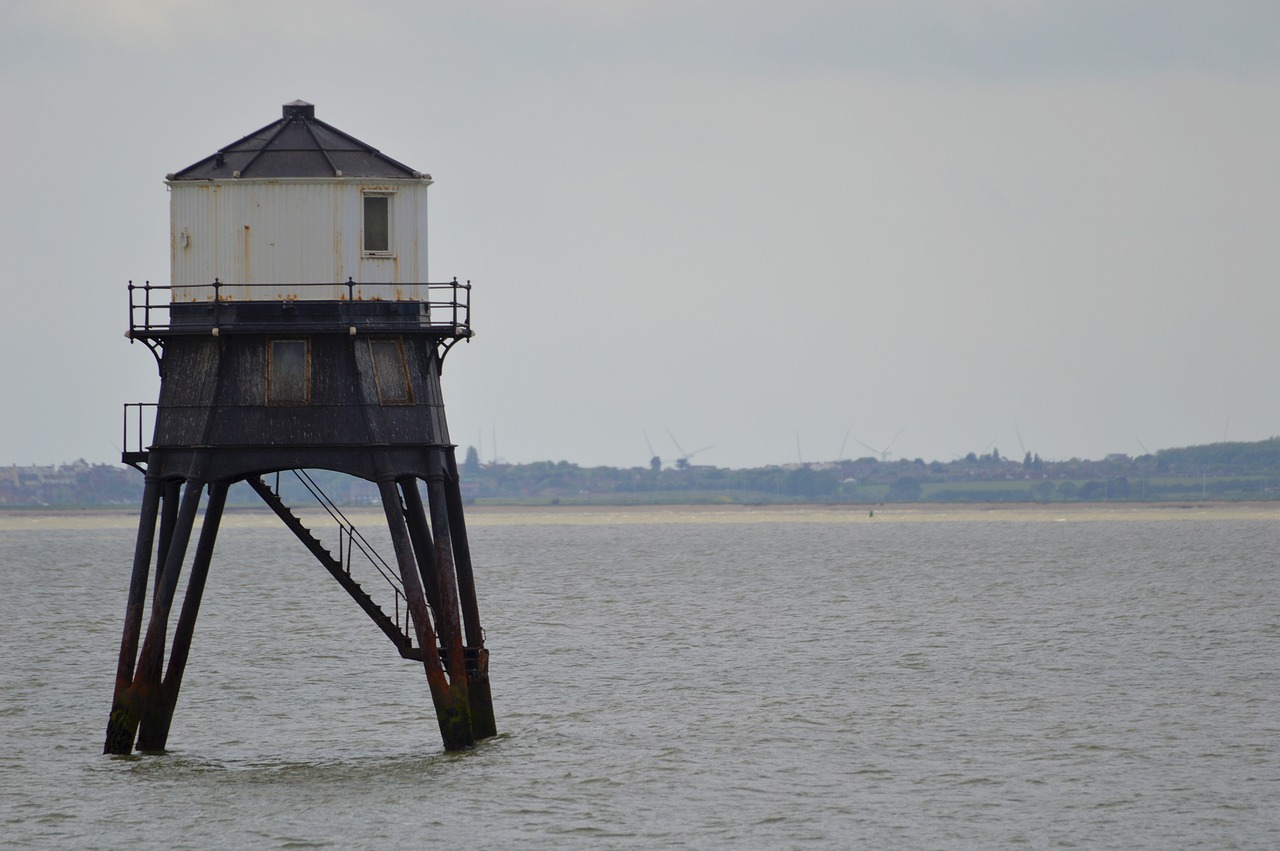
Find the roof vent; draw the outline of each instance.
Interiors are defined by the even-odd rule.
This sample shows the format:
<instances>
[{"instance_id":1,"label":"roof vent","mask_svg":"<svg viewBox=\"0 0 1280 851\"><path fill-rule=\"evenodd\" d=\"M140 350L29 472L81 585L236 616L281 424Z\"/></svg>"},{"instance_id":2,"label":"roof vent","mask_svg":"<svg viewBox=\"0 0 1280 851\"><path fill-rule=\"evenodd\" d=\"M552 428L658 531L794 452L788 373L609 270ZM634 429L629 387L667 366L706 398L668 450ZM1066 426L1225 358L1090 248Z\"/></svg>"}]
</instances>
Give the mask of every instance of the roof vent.
<instances>
[{"instance_id":1,"label":"roof vent","mask_svg":"<svg viewBox=\"0 0 1280 851\"><path fill-rule=\"evenodd\" d=\"M315 115L315 109L313 104L300 100L295 100L283 105L283 115L284 119L300 118L308 120L314 119Z\"/></svg>"}]
</instances>

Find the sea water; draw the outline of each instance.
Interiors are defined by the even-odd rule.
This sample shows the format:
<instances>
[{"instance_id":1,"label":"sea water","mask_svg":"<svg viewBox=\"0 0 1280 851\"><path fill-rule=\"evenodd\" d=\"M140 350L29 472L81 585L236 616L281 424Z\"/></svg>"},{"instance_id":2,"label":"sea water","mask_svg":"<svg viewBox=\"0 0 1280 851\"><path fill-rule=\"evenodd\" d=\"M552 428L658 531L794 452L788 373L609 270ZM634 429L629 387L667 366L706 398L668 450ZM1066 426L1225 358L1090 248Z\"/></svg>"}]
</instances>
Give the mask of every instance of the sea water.
<instances>
[{"instance_id":1,"label":"sea water","mask_svg":"<svg viewBox=\"0 0 1280 851\"><path fill-rule=\"evenodd\" d=\"M421 664L405 661L280 523L266 513L232 513L224 521L165 755L102 756L137 518L131 514L0 514L0 846L78 848L518 847L522 848L1143 847L1269 848L1280 844L1280 508L1054 509L1017 510L629 509L470 510L468 518L500 736L461 753L443 753Z\"/></svg>"}]
</instances>

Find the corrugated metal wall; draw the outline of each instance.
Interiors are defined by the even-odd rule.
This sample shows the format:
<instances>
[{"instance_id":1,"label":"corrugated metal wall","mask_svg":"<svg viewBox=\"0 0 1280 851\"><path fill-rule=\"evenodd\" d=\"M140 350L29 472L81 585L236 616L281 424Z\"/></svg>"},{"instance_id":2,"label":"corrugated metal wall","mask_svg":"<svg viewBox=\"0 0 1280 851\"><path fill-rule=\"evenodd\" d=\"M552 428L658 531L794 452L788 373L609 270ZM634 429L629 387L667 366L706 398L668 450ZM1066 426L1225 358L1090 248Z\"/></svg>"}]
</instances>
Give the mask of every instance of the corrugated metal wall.
<instances>
[{"instance_id":1,"label":"corrugated metal wall","mask_svg":"<svg viewBox=\"0 0 1280 851\"><path fill-rule=\"evenodd\" d=\"M213 292L205 286L217 279L223 283L222 295L236 300L345 299L348 276L357 283L356 298L417 300L426 293L407 285L427 282L427 183L423 181L370 181L338 180L211 181L171 181L171 267L175 301L211 300ZM362 249L363 193L370 191L391 194L391 256L366 256ZM333 283L333 287L297 287L303 284Z\"/></svg>"}]
</instances>

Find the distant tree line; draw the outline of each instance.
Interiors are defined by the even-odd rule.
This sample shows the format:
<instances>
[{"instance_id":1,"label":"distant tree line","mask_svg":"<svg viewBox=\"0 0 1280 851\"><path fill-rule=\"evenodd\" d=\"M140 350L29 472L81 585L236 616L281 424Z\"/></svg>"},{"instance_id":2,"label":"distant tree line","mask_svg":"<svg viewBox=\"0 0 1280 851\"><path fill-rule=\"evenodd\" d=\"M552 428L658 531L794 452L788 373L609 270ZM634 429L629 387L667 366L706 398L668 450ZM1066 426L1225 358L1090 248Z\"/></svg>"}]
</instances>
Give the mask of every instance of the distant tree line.
<instances>
[{"instance_id":1,"label":"distant tree line","mask_svg":"<svg viewBox=\"0 0 1280 851\"><path fill-rule=\"evenodd\" d=\"M469 447L462 472L464 492L471 501L647 502L706 501L763 502L1049 502L1158 501L1198 499L1270 499L1280 497L1280 437L1259 442L1188 447L1139 456L1113 455L1101 460L1048 461L1028 450L1020 461L1002 456L997 449L947 462L903 459L889 462L871 457L817 464L795 464L738 469L688 464L665 468L656 457L644 468L581 467L566 461L484 465Z\"/></svg>"},{"instance_id":2,"label":"distant tree line","mask_svg":"<svg viewBox=\"0 0 1280 851\"><path fill-rule=\"evenodd\" d=\"M1222 443L1165 450L1140 456L1112 455L1100 460L1049 461L1030 451L1019 461L1002 456L997 449L947 462L899 459L890 462L871 457L833 462L732 469L686 463L668 467L657 457L645 465L630 468L584 467L565 461L543 461L521 464L482 464L474 447L466 447L461 472L463 493L468 502L589 503L619 504L736 502L741 503L1084 502L1125 501L1264 500L1280 498L1280 437L1252 443ZM79 462L58 467L0 467L0 506L136 505L141 496L142 476L130 468ZM323 470L310 473L335 502L346 505L377 503L378 492L374 484ZM287 472L278 478L286 500L297 505L310 499L302 486ZM228 497L231 505L259 505L258 497L245 486L236 486Z\"/></svg>"}]
</instances>

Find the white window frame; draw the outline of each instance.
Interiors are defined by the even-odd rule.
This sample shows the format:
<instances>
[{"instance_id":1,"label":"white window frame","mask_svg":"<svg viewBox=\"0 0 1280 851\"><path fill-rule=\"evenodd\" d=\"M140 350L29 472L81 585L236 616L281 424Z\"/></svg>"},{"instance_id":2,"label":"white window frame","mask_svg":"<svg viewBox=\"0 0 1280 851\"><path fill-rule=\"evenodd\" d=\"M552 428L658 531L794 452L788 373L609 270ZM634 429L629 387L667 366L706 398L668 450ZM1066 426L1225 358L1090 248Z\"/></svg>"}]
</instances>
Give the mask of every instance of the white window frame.
<instances>
[{"instance_id":1,"label":"white window frame","mask_svg":"<svg viewBox=\"0 0 1280 851\"><path fill-rule=\"evenodd\" d=\"M382 190L375 190L361 192L361 225L360 236L362 257L395 257L395 252L395 205L394 200L396 193L392 191ZM366 222L367 202L368 198L386 198L386 210L387 246L385 250L372 250L367 247Z\"/></svg>"}]
</instances>

